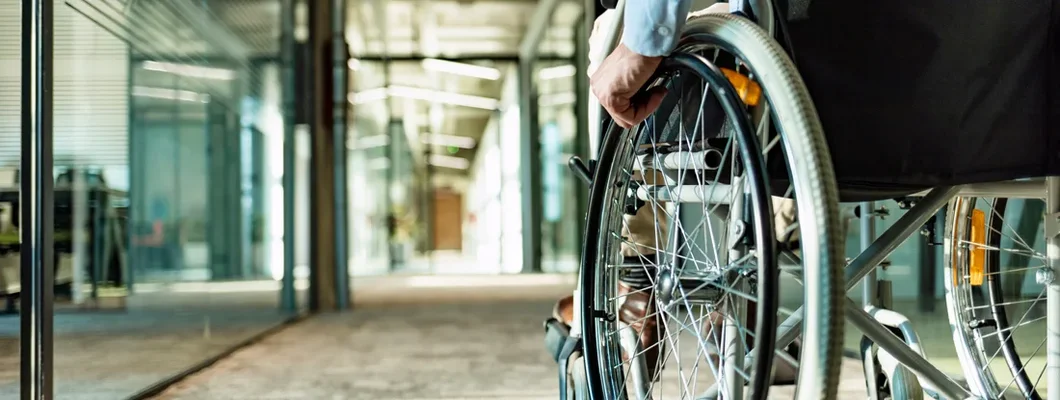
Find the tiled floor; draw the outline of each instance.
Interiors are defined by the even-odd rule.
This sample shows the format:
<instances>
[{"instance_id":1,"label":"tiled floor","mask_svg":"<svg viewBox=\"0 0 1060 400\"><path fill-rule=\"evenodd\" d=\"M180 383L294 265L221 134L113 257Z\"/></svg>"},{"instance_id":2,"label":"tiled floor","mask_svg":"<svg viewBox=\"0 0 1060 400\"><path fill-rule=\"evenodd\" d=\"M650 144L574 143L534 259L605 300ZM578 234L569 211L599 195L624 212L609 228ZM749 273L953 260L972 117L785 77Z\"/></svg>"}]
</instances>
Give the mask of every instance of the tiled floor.
<instances>
[{"instance_id":1,"label":"tiled floor","mask_svg":"<svg viewBox=\"0 0 1060 400\"><path fill-rule=\"evenodd\" d=\"M321 315L291 327L218 363L213 367L180 383L158 398L164 399L534 399L555 399L557 390L555 365L543 349L541 317L550 313L551 301L524 301L418 306L411 305L364 308L349 314Z\"/></svg>"},{"instance_id":2,"label":"tiled floor","mask_svg":"<svg viewBox=\"0 0 1060 400\"><path fill-rule=\"evenodd\" d=\"M135 295L127 311L61 313L55 316L55 398L81 400L113 400L125 398L153 384L176 374L239 343L281 323L286 318L277 311L275 293L209 294L168 294ZM19 390L19 321L17 315L0 316L0 399L17 398Z\"/></svg>"},{"instance_id":3,"label":"tiled floor","mask_svg":"<svg viewBox=\"0 0 1060 400\"><path fill-rule=\"evenodd\" d=\"M550 312L554 294L536 299L514 297L499 301L454 302L433 305L409 304L395 306L369 305L349 314L322 315L289 327L261 342L237 352L232 356L176 385L157 398L162 399L546 399L556 399L558 394L555 364L544 351L541 322ZM866 398L859 363L847 360L844 365L843 398ZM793 388L777 388L772 397L783 398L792 396Z\"/></svg>"},{"instance_id":4,"label":"tiled floor","mask_svg":"<svg viewBox=\"0 0 1060 400\"><path fill-rule=\"evenodd\" d=\"M157 398L167 399L555 399L557 394L556 367L543 348L541 321L550 313L553 300L571 290L573 279L558 274L514 277L440 277L358 278L354 293L358 309L353 313L320 315L287 328L182 381ZM169 376L282 321L275 309L275 292L256 298L232 294L186 294L174 304L174 298L141 297L140 308L124 313L64 314L57 317L57 393L63 399L119 399ZM943 306L935 313L908 312L934 364L953 373L957 367ZM0 319L0 398L13 398L17 390L17 318ZM860 366L856 360L844 361L840 399L865 398ZM847 331L846 347L855 348L860 335L852 328ZM776 388L770 398L790 398L792 387ZM912 304L898 304L899 311L912 310Z\"/></svg>"}]
</instances>

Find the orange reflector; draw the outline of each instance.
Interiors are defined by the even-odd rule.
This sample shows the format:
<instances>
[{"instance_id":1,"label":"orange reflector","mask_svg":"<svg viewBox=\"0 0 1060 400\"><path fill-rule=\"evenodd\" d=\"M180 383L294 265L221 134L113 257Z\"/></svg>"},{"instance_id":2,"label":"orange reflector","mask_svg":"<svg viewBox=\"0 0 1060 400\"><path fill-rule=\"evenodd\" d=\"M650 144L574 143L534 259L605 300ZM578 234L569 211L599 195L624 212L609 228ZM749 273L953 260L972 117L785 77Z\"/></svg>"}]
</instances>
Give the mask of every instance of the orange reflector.
<instances>
[{"instance_id":1,"label":"orange reflector","mask_svg":"<svg viewBox=\"0 0 1060 400\"><path fill-rule=\"evenodd\" d=\"M733 86L743 102L747 105L752 106L758 105L761 95L761 88L757 83L740 73L730 69L723 68L721 69Z\"/></svg>"},{"instance_id":2,"label":"orange reflector","mask_svg":"<svg viewBox=\"0 0 1060 400\"><path fill-rule=\"evenodd\" d=\"M970 283L974 286L982 286L984 279L984 271L986 252L986 229L985 214L982 210L974 209L971 216L971 224L969 266Z\"/></svg>"}]
</instances>

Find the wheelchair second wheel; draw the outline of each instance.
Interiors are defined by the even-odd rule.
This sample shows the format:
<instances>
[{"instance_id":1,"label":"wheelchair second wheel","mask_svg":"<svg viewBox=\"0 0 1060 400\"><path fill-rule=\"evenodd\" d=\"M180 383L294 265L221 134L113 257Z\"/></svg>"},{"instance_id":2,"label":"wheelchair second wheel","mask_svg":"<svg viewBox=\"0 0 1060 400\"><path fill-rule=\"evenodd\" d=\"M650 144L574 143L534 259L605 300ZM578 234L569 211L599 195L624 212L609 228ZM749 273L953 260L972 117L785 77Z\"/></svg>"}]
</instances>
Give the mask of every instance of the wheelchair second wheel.
<instances>
[{"instance_id":1,"label":"wheelchair second wheel","mask_svg":"<svg viewBox=\"0 0 1060 400\"><path fill-rule=\"evenodd\" d=\"M586 375L593 398L608 399L631 398L773 398L834 399L836 394L843 336L842 234L838 214L838 194L821 126L805 88L789 58L762 30L742 17L715 14L690 20L677 51L668 59L654 85L667 85L671 97L643 124L626 131L613 124L606 131L592 185L583 252L580 292Z\"/></svg>"},{"instance_id":2,"label":"wheelchair second wheel","mask_svg":"<svg viewBox=\"0 0 1060 400\"><path fill-rule=\"evenodd\" d=\"M945 264L946 299L957 354L969 383L976 395L986 398L1022 397L1028 399L1041 399L1045 383L1046 341L1045 311L1046 285L1036 281L1036 273L1047 268L1044 240L1039 240L1042 227L1043 201L1018 199L959 197L951 202L947 212Z\"/></svg>"}]
</instances>

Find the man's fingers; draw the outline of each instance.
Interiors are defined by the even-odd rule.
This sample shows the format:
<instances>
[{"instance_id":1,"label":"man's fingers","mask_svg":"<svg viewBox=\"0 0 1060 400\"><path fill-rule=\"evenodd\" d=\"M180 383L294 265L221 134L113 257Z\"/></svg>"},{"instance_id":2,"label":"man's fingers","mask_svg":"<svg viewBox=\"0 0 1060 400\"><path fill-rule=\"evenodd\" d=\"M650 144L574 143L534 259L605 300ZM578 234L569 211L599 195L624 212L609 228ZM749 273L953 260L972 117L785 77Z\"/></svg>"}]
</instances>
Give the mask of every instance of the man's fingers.
<instances>
[{"instance_id":1,"label":"man's fingers","mask_svg":"<svg viewBox=\"0 0 1060 400\"><path fill-rule=\"evenodd\" d=\"M632 118L633 116L633 111L630 102L626 99L620 96L613 94L608 94L600 98L601 104L617 123L624 128L630 128L633 124Z\"/></svg>"},{"instance_id":2,"label":"man's fingers","mask_svg":"<svg viewBox=\"0 0 1060 400\"><path fill-rule=\"evenodd\" d=\"M646 119L659 107L667 94L667 90L663 87L657 87L652 89L649 93L646 101L642 105L633 107L633 122L638 123Z\"/></svg>"}]
</instances>

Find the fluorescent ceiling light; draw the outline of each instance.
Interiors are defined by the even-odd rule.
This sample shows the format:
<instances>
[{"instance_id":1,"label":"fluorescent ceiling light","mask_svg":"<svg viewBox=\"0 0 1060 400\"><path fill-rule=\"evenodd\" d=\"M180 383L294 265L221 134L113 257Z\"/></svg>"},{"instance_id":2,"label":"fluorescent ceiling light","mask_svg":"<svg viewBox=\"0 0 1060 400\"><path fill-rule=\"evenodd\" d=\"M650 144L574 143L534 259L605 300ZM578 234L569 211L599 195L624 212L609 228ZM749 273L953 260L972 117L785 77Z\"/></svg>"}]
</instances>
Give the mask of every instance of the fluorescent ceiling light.
<instances>
[{"instance_id":1,"label":"fluorescent ceiling light","mask_svg":"<svg viewBox=\"0 0 1060 400\"><path fill-rule=\"evenodd\" d=\"M388 97L399 97L452 105L491 110L497 109L499 103L497 99L486 97L461 94L436 90L403 86L391 86L387 88L376 88L350 94L347 99L354 104L363 104L384 99Z\"/></svg>"},{"instance_id":2,"label":"fluorescent ceiling light","mask_svg":"<svg viewBox=\"0 0 1060 400\"><path fill-rule=\"evenodd\" d=\"M379 88L368 89L363 91L350 94L348 100L352 103L357 105L382 100L388 98L388 89L384 86Z\"/></svg>"},{"instance_id":3,"label":"fluorescent ceiling light","mask_svg":"<svg viewBox=\"0 0 1060 400\"><path fill-rule=\"evenodd\" d=\"M490 67L485 67L471 64L461 63L437 59L423 59L422 64L423 68L427 70L471 77L490 80L498 80L501 76L500 70Z\"/></svg>"},{"instance_id":4,"label":"fluorescent ceiling light","mask_svg":"<svg viewBox=\"0 0 1060 400\"><path fill-rule=\"evenodd\" d=\"M428 160L428 163L434 166L446 168L458 169L465 170L469 168L469 161L465 158L436 154L431 154Z\"/></svg>"},{"instance_id":5,"label":"fluorescent ceiling light","mask_svg":"<svg viewBox=\"0 0 1060 400\"><path fill-rule=\"evenodd\" d=\"M182 76L207 79L222 80L231 80L235 79L235 72L234 70L201 66L152 61L145 61L141 64L143 69L153 71L164 72Z\"/></svg>"},{"instance_id":6,"label":"fluorescent ceiling light","mask_svg":"<svg viewBox=\"0 0 1060 400\"><path fill-rule=\"evenodd\" d=\"M538 73L539 80L550 80L571 77L577 73L576 67L572 65L562 65L560 66L545 68L541 69Z\"/></svg>"},{"instance_id":7,"label":"fluorescent ceiling light","mask_svg":"<svg viewBox=\"0 0 1060 400\"><path fill-rule=\"evenodd\" d=\"M191 91L166 88L162 88L139 86L133 86L131 89L133 97L144 97L171 100L206 103L210 101L210 95Z\"/></svg>"},{"instance_id":8,"label":"fluorescent ceiling light","mask_svg":"<svg viewBox=\"0 0 1060 400\"><path fill-rule=\"evenodd\" d=\"M473 149L476 144L476 140L472 138L464 136L439 134L430 134L423 138L423 143L440 146L448 146L466 149Z\"/></svg>"},{"instance_id":9,"label":"fluorescent ceiling light","mask_svg":"<svg viewBox=\"0 0 1060 400\"><path fill-rule=\"evenodd\" d=\"M493 110L497 108L499 101L492 98L454 93L435 90L400 86L391 86L389 89L390 96L408 98L454 105Z\"/></svg>"}]
</instances>

